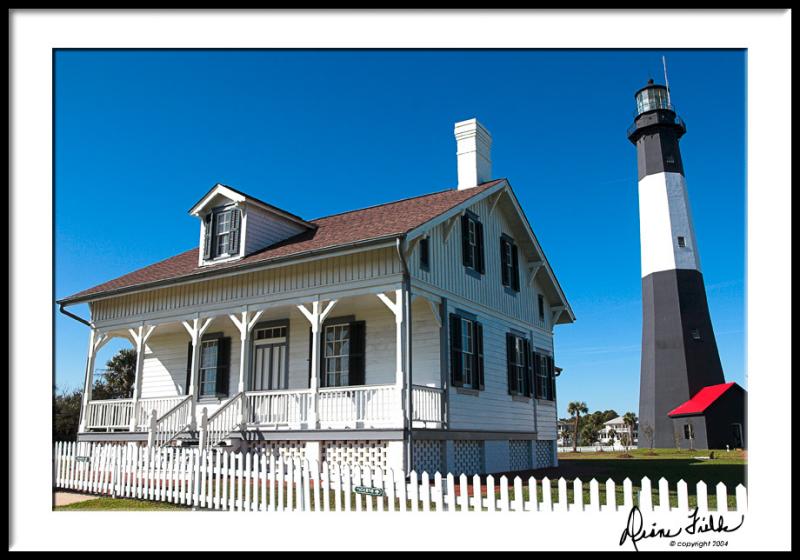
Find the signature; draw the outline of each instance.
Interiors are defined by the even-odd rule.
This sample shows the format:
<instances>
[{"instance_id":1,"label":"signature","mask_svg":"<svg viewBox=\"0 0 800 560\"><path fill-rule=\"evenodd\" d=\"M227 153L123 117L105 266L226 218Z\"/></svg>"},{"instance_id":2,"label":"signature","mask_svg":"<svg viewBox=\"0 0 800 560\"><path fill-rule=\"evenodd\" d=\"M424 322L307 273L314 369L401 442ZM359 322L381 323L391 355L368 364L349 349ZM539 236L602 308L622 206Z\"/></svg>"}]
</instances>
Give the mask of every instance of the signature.
<instances>
[{"instance_id":1,"label":"signature","mask_svg":"<svg viewBox=\"0 0 800 560\"><path fill-rule=\"evenodd\" d=\"M710 532L719 533L728 533L736 531L743 525L744 516L743 513L737 526L729 526L726 522L724 516L720 514L708 514L700 516L697 507L687 516L689 520L687 524L671 528L658 527L655 523L651 523L651 528L645 528L645 522L642 514L637 506L633 506L628 517L626 526L621 535L619 543L621 547L629 538L636 551L639 551L637 542L650 538L671 538L682 534L693 535Z\"/></svg>"}]
</instances>

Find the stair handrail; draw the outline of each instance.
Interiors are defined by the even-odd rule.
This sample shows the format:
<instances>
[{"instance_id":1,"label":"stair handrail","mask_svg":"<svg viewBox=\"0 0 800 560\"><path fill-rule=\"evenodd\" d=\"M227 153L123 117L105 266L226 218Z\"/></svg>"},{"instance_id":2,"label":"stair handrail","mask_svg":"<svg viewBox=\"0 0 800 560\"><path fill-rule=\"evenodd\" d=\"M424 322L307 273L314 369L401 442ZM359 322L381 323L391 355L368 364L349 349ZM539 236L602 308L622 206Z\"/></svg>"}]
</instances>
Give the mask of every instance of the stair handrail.
<instances>
[{"instance_id":1,"label":"stair handrail","mask_svg":"<svg viewBox=\"0 0 800 560\"><path fill-rule=\"evenodd\" d=\"M188 429L191 424L191 404L192 396L190 395L181 401L156 420L155 431L155 441L158 447L163 447L169 444L179 435Z\"/></svg>"},{"instance_id":2,"label":"stair handrail","mask_svg":"<svg viewBox=\"0 0 800 560\"><path fill-rule=\"evenodd\" d=\"M215 445L238 427L242 427L243 411L245 392L243 391L237 394L213 413L207 420L205 443L206 449ZM230 411L236 404L239 407Z\"/></svg>"}]
</instances>

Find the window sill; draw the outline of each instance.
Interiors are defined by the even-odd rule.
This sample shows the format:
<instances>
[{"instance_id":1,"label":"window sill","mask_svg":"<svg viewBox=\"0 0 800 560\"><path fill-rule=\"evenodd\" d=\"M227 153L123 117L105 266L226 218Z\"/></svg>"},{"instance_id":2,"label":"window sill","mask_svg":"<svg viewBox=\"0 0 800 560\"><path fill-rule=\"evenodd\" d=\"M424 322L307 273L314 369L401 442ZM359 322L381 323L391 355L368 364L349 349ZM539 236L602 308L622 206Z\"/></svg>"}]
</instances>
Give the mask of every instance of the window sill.
<instances>
[{"instance_id":1,"label":"window sill","mask_svg":"<svg viewBox=\"0 0 800 560\"><path fill-rule=\"evenodd\" d=\"M477 279L479 280L484 276L473 268L465 266L464 268L467 275Z\"/></svg>"},{"instance_id":2,"label":"window sill","mask_svg":"<svg viewBox=\"0 0 800 560\"><path fill-rule=\"evenodd\" d=\"M459 394L472 396L476 396L476 397L480 395L480 391L477 389L468 388L460 387L456 387L456 392Z\"/></svg>"},{"instance_id":3,"label":"window sill","mask_svg":"<svg viewBox=\"0 0 800 560\"><path fill-rule=\"evenodd\" d=\"M553 403L554 401L554 399L539 398L537 397L536 399L537 403Z\"/></svg>"},{"instance_id":4,"label":"window sill","mask_svg":"<svg viewBox=\"0 0 800 560\"><path fill-rule=\"evenodd\" d=\"M510 287L504 285L503 287L506 294L511 296L516 297L519 292L516 290Z\"/></svg>"},{"instance_id":5,"label":"window sill","mask_svg":"<svg viewBox=\"0 0 800 560\"><path fill-rule=\"evenodd\" d=\"M197 402L199 404L222 404L223 397L211 396L199 396Z\"/></svg>"},{"instance_id":6,"label":"window sill","mask_svg":"<svg viewBox=\"0 0 800 560\"><path fill-rule=\"evenodd\" d=\"M516 402L521 402L528 403L531 401L531 397L529 397L522 395L512 395L512 400Z\"/></svg>"}]
</instances>

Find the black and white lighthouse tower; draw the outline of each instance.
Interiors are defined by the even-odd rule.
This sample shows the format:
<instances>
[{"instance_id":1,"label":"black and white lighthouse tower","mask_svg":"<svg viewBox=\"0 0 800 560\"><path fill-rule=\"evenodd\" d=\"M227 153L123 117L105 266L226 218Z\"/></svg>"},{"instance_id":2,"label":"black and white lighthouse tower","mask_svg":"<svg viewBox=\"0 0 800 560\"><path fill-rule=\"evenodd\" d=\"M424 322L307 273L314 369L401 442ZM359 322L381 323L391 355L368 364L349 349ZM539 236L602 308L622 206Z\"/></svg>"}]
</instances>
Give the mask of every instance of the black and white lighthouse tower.
<instances>
[{"instance_id":1,"label":"black and white lighthouse tower","mask_svg":"<svg viewBox=\"0 0 800 560\"><path fill-rule=\"evenodd\" d=\"M668 415L671 410L688 400L704 387L724 383L724 377L709 313L703 277L689 203L679 141L686 132L686 127L671 104L667 87L650 81L635 94L636 114L634 122L628 131L628 138L637 148L640 219L643 317L639 418L640 445L647 443L641 436L647 424L654 429L654 447L674 447L674 426Z\"/></svg>"}]
</instances>

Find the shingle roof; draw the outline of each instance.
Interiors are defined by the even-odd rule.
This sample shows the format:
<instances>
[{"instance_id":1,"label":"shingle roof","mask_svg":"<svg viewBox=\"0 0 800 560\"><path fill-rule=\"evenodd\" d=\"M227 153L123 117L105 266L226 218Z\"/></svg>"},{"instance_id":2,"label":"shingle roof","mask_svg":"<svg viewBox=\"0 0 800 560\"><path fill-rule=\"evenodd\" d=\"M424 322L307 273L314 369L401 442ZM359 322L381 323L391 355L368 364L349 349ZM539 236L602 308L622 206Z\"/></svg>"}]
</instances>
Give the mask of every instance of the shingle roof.
<instances>
[{"instance_id":1,"label":"shingle roof","mask_svg":"<svg viewBox=\"0 0 800 560\"><path fill-rule=\"evenodd\" d=\"M706 386L699 391L690 399L677 407L668 413L668 417L701 414L727 391L737 383L734 382Z\"/></svg>"},{"instance_id":2,"label":"shingle roof","mask_svg":"<svg viewBox=\"0 0 800 560\"><path fill-rule=\"evenodd\" d=\"M198 263L198 248L194 248L164 260L137 270L62 299L58 303L70 303L89 299L112 292L117 292L185 279L200 275L211 275L222 272L337 247L404 234L449 210L472 197L504 181L498 179L469 189L461 190L452 189L329 216L308 221L317 226L316 230L305 232L234 261L200 267Z\"/></svg>"}]
</instances>

